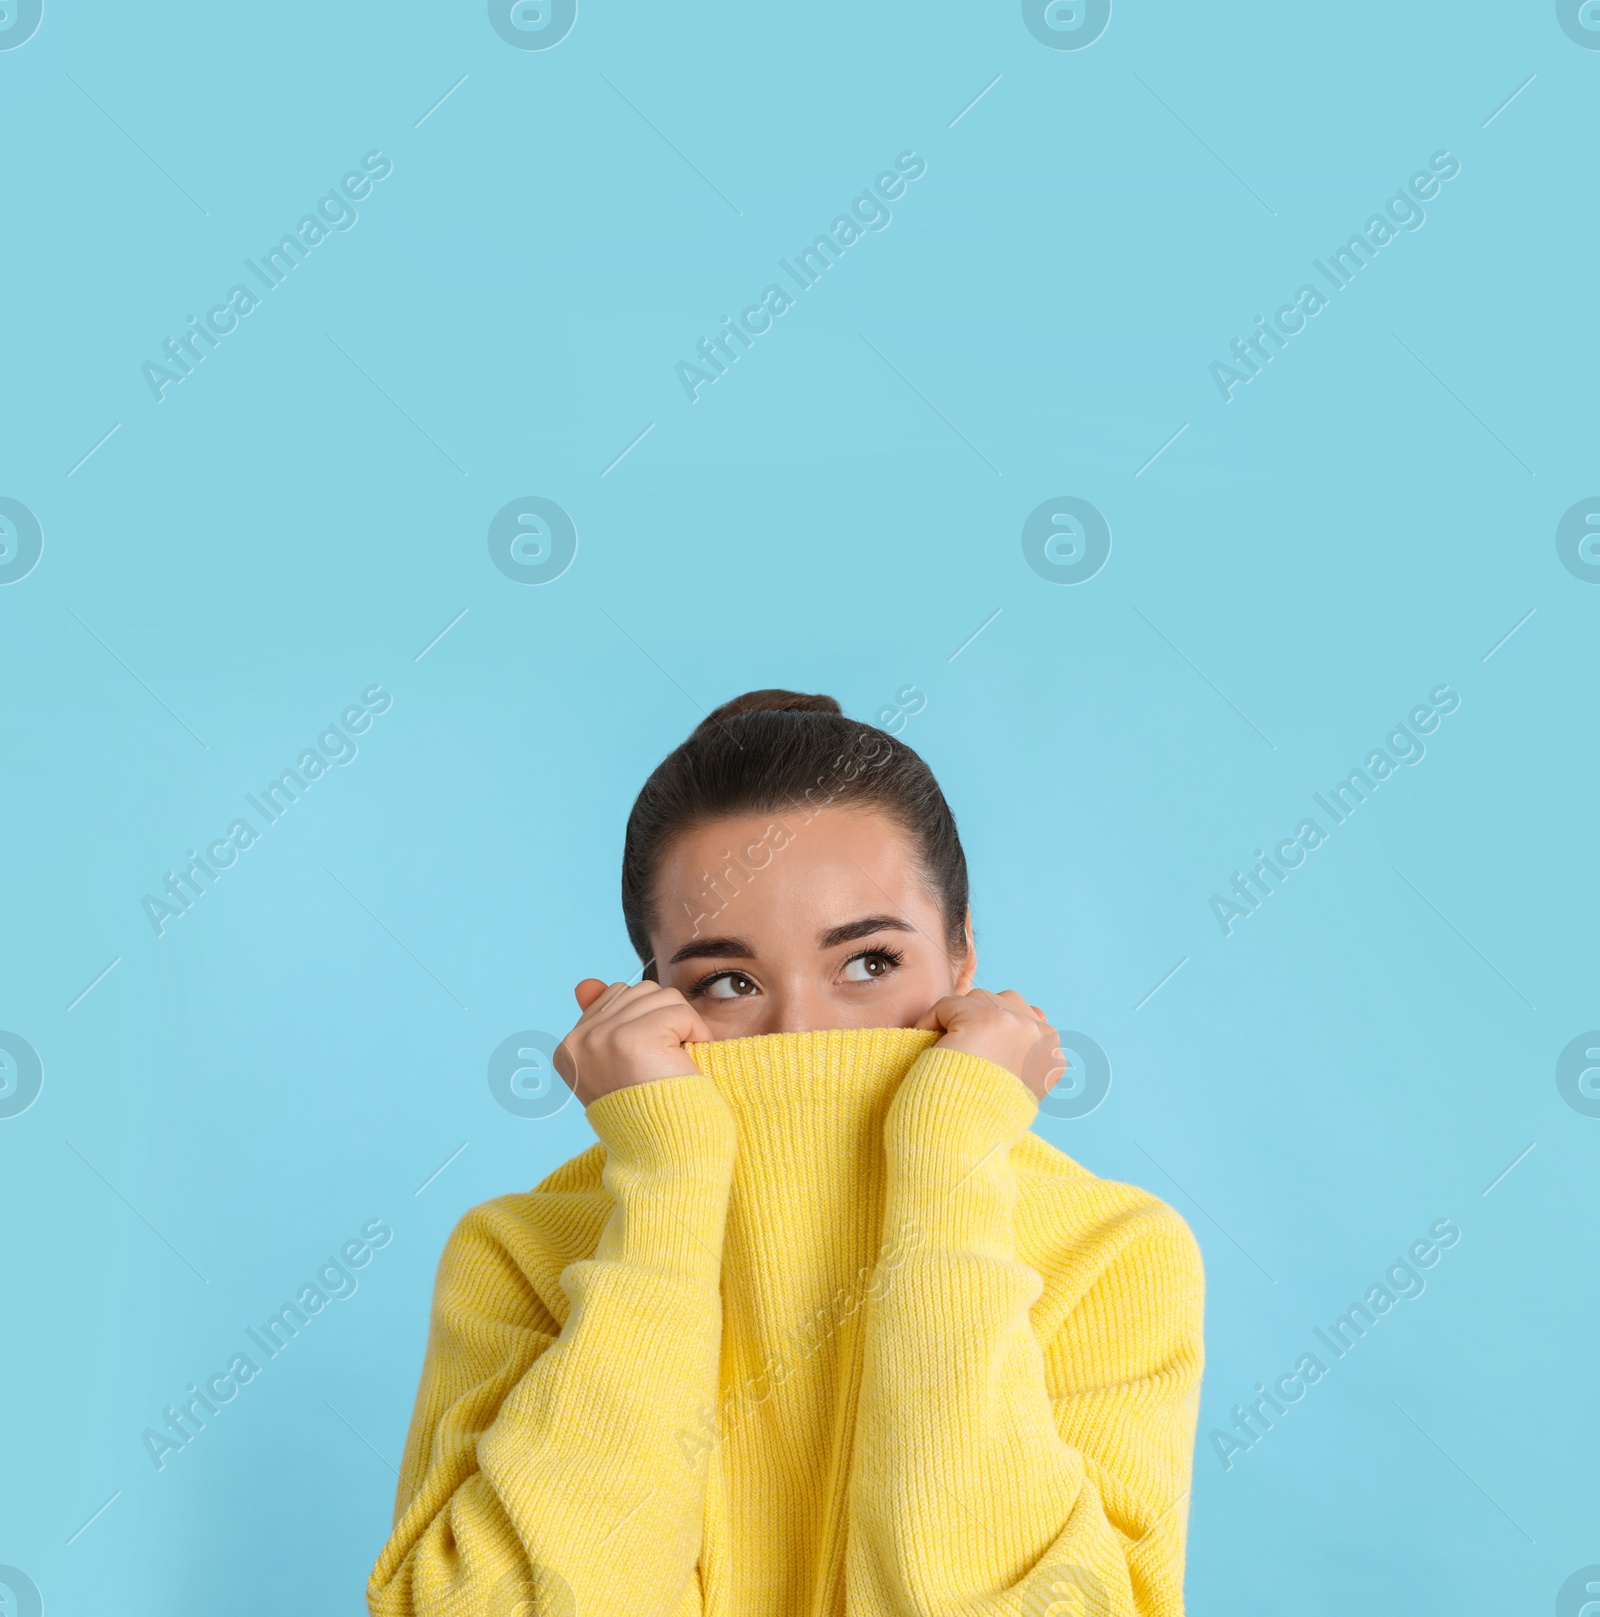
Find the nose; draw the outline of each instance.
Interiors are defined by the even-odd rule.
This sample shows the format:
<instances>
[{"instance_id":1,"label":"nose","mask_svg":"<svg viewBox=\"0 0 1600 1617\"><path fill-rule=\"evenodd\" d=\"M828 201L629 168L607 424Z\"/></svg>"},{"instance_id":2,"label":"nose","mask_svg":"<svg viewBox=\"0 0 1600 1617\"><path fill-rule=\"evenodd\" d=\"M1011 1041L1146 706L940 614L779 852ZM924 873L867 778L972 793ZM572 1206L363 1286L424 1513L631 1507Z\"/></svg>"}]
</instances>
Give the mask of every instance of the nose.
<instances>
[{"instance_id":1,"label":"nose","mask_svg":"<svg viewBox=\"0 0 1600 1617\"><path fill-rule=\"evenodd\" d=\"M764 1034L804 1032L826 1029L838 1025L836 1017L819 985L807 982L785 982L774 986L769 983L755 1033Z\"/></svg>"}]
</instances>

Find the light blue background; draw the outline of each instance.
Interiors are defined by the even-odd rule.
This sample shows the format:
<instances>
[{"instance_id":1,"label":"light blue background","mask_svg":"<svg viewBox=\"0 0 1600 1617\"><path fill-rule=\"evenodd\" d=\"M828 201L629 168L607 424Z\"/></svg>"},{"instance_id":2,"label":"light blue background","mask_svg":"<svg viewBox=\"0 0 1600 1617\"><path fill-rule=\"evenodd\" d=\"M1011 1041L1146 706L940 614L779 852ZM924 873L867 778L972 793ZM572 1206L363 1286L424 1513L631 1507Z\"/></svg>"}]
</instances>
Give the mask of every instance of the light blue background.
<instances>
[{"instance_id":1,"label":"light blue background","mask_svg":"<svg viewBox=\"0 0 1600 1617\"><path fill-rule=\"evenodd\" d=\"M623 820L644 774L716 701L767 683L828 692L869 721L909 683L928 698L903 731L945 784L972 860L983 981L1022 989L1110 1055L1113 1089L1093 1115L1037 1130L1100 1174L1144 1183L1182 1210L1206 1249L1209 1353L1191 1514L1190 1606L1203 1614L1549 1610L1572 1573L1599 1560L1595 1183L1600 1124L1557 1094L1557 1053L1596 1026L1595 691L1600 590L1557 560L1556 522L1600 486L1594 401L1598 52L1569 39L1550 4L1356 8L1121 4L1090 49L1046 49L1011 4L843 12L581 5L556 49L512 49L476 5L267 11L48 4L34 37L0 55L0 142L8 152L0 488L43 524L43 559L0 596L4 792L0 1020L43 1058L43 1094L0 1127L7 1317L0 1339L0 1558L36 1582L48 1614L355 1613L387 1526L440 1246L464 1208L534 1181L593 1139L577 1106L531 1121L495 1103L488 1054L520 1029L565 1030L576 979L634 972L615 895ZM1279 893L1224 938L1207 901L1444 681L1462 706ZM396 1232L338 1301L158 1473L138 1436L373 1217ZM394 705L214 889L156 937L140 900L375 682ZM908 148L929 170L731 371L689 403L672 369ZM1442 1216L1464 1233L1407 1300L1228 1471L1207 1438ZM1206 369L1443 149L1463 170L1260 376L1224 403ZM189 378L154 401L139 369L375 148L394 172ZM524 494L555 500L577 525L577 560L551 585L525 587L490 563L489 519ZM1092 501L1114 534L1105 568L1076 588L1038 577L1019 543L1027 513L1058 494Z\"/></svg>"}]
</instances>

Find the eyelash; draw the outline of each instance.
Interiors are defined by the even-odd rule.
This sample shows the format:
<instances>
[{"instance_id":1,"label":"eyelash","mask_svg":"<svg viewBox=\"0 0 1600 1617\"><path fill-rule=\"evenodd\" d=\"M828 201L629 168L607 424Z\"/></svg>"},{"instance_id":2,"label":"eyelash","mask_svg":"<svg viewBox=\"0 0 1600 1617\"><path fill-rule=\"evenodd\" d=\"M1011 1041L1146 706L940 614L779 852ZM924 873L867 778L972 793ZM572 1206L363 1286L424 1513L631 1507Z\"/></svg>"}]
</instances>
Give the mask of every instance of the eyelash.
<instances>
[{"instance_id":1,"label":"eyelash","mask_svg":"<svg viewBox=\"0 0 1600 1617\"><path fill-rule=\"evenodd\" d=\"M848 965L858 960L870 958L882 958L888 960L893 970L904 964L904 955L902 951L889 947L876 947L851 955L843 964ZM723 969L709 974L694 983L685 993L690 1000L702 997L711 984L728 977L746 974L733 969Z\"/></svg>"},{"instance_id":2,"label":"eyelash","mask_svg":"<svg viewBox=\"0 0 1600 1617\"><path fill-rule=\"evenodd\" d=\"M904 955L902 951L886 946L862 951L850 957L845 963L847 965L857 960L866 958L881 957L887 959L893 967L897 968L904 963Z\"/></svg>"}]
</instances>

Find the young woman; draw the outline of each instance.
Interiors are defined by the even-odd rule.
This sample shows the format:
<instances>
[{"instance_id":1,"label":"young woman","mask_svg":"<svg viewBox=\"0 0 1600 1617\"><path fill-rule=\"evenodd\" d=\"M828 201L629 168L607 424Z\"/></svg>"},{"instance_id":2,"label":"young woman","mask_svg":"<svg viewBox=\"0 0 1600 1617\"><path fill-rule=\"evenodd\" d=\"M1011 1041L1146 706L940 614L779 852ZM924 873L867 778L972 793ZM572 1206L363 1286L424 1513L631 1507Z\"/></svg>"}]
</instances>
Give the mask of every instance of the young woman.
<instances>
[{"instance_id":1,"label":"young woman","mask_svg":"<svg viewBox=\"0 0 1600 1617\"><path fill-rule=\"evenodd\" d=\"M1202 1272L1197 1246L1179 1215L1143 1190L1100 1179L1027 1131L1064 1061L1043 1013L1016 993L979 990L964 858L949 807L922 759L887 733L845 719L832 699L763 690L716 710L651 774L628 819L622 871L623 916L644 968L640 982L579 982L580 1018L555 1056L600 1141L527 1191L469 1211L445 1248L390 1540L368 1583L373 1617L851 1617L1181 1615L1187 1503L1202 1362Z\"/></svg>"}]
</instances>

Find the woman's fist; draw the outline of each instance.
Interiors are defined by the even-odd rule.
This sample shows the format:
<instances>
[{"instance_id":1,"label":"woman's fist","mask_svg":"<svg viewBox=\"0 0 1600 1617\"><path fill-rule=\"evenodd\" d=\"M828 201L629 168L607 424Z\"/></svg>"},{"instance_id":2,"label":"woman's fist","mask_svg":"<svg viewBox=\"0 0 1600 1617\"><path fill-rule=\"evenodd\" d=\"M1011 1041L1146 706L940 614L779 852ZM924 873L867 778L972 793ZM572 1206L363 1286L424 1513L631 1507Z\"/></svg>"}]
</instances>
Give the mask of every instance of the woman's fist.
<instances>
[{"instance_id":1,"label":"woman's fist","mask_svg":"<svg viewBox=\"0 0 1600 1617\"><path fill-rule=\"evenodd\" d=\"M696 1074L699 1070L682 1046L689 1041L709 1041L713 1036L680 991L651 982L606 984L593 978L580 982L573 991L583 1015L553 1052L556 1070L585 1106L614 1090L666 1077Z\"/></svg>"},{"instance_id":2,"label":"woman's fist","mask_svg":"<svg viewBox=\"0 0 1600 1617\"><path fill-rule=\"evenodd\" d=\"M986 1059L1013 1072L1036 1097L1041 1100L1066 1069L1068 1063L1060 1048L1055 1029L1049 1025L1042 1011L1011 989L997 994L977 989L941 999L915 1024L921 1028L943 1032L934 1048L950 1048Z\"/></svg>"}]
</instances>

